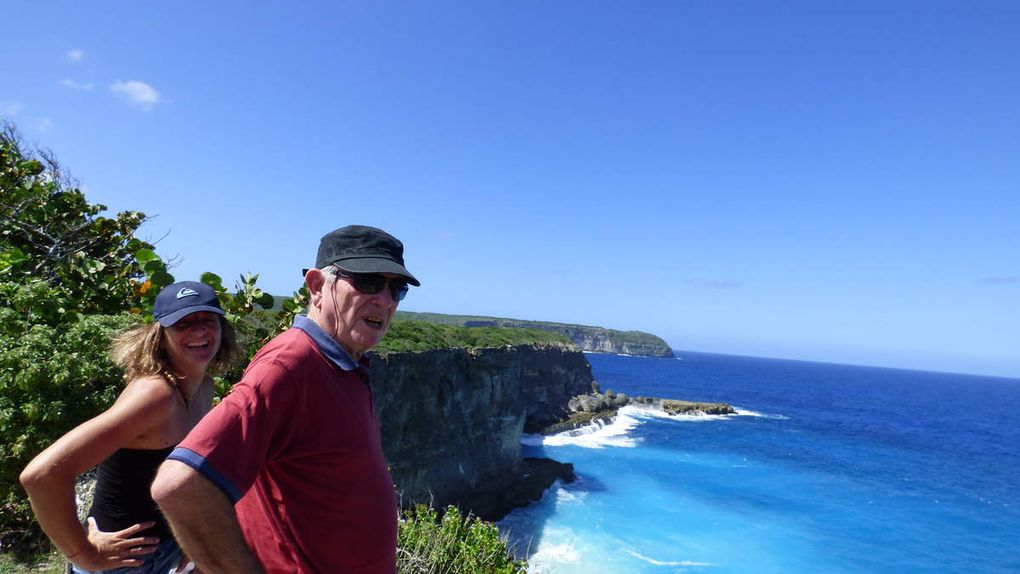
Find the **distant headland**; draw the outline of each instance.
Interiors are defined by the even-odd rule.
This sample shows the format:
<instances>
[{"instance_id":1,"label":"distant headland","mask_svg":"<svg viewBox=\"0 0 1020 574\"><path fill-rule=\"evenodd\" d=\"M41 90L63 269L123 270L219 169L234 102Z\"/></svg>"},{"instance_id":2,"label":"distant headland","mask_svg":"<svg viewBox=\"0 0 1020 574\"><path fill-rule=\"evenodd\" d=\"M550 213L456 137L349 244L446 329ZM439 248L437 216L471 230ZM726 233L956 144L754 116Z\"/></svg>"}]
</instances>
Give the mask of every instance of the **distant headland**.
<instances>
[{"instance_id":1,"label":"distant headland","mask_svg":"<svg viewBox=\"0 0 1020 574\"><path fill-rule=\"evenodd\" d=\"M594 326L482 316L460 315L398 311L395 318L467 327L494 327L534 329L553 332L564 335L577 345L582 351L633 355L666 358L674 358L674 353L666 342L656 335L639 331L621 331Z\"/></svg>"}]
</instances>

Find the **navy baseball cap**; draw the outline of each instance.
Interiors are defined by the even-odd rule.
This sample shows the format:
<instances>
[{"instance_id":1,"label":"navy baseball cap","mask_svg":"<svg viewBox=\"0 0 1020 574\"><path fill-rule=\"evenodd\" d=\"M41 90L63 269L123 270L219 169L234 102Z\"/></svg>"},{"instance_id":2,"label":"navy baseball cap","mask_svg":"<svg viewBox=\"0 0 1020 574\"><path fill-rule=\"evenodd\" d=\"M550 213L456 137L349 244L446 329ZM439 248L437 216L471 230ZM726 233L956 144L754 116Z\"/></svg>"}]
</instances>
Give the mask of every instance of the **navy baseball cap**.
<instances>
[{"instance_id":1,"label":"navy baseball cap","mask_svg":"<svg viewBox=\"0 0 1020 574\"><path fill-rule=\"evenodd\" d=\"M225 314L214 291L210 286L200 282L184 281L172 284L164 288L157 297L153 309L153 317L164 327L169 327L188 315L202 311L210 312L220 315Z\"/></svg>"},{"instance_id":2,"label":"navy baseball cap","mask_svg":"<svg viewBox=\"0 0 1020 574\"><path fill-rule=\"evenodd\" d=\"M317 254L316 267L322 269L332 264L347 272L356 273L388 273L401 276L411 285L420 286L420 282L404 267L403 252L403 244L393 236L378 228L358 225L351 225L334 230L322 237Z\"/></svg>"}]
</instances>

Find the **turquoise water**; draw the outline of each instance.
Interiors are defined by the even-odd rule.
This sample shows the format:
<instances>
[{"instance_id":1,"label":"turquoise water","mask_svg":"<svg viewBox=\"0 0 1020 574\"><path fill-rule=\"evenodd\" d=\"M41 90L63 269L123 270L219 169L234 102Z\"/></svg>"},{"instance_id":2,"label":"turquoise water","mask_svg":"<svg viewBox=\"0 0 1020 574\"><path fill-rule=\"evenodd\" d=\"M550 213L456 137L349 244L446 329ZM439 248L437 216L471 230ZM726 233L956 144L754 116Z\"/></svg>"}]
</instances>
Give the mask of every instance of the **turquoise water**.
<instances>
[{"instance_id":1,"label":"turquoise water","mask_svg":"<svg viewBox=\"0 0 1020 574\"><path fill-rule=\"evenodd\" d=\"M577 482L552 488L540 502L511 514L500 523L529 557L533 572L565 574L701 572L708 573L808 572L1020 572L1020 380L680 352L681 360L587 355L602 388L630 394L732 403L740 414L722 417L662 417L626 406L612 424L572 436L524 437L525 456L544 456L575 464Z\"/></svg>"}]
</instances>

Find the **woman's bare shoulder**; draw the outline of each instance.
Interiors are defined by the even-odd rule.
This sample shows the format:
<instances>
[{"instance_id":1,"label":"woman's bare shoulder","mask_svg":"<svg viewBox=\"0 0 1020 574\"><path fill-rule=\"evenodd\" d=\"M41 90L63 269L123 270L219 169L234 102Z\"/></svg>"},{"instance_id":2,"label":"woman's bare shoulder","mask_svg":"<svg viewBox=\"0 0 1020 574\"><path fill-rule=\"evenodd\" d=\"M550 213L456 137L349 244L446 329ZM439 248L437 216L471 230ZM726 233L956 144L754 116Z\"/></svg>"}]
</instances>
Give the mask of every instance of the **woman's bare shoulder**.
<instances>
[{"instance_id":1,"label":"woman's bare shoulder","mask_svg":"<svg viewBox=\"0 0 1020 574\"><path fill-rule=\"evenodd\" d=\"M43 452L31 463L39 474L56 473L72 477L99 463L119 448L132 446L138 438L160 425L171 415L175 406L175 390L164 380L159 377L141 377L130 382L115 403L107 410L71 430Z\"/></svg>"},{"instance_id":2,"label":"woman's bare shoulder","mask_svg":"<svg viewBox=\"0 0 1020 574\"><path fill-rule=\"evenodd\" d=\"M139 409L165 411L169 412L174 406L178 398L178 392L167 379L159 375L150 375L137 378L129 382L117 400L117 405Z\"/></svg>"}]
</instances>

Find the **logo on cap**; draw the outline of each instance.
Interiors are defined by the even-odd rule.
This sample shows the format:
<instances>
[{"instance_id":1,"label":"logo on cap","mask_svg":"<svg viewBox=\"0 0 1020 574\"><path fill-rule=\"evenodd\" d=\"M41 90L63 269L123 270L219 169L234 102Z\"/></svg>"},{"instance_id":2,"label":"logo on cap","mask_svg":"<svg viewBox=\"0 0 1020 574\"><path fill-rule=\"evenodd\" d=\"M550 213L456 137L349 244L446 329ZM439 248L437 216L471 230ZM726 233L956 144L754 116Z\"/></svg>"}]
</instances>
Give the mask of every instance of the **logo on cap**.
<instances>
[{"instance_id":1,"label":"logo on cap","mask_svg":"<svg viewBox=\"0 0 1020 574\"><path fill-rule=\"evenodd\" d=\"M176 298L179 299L190 296L196 296L200 294L198 292L186 287L181 289L176 295Z\"/></svg>"}]
</instances>

